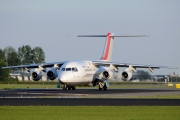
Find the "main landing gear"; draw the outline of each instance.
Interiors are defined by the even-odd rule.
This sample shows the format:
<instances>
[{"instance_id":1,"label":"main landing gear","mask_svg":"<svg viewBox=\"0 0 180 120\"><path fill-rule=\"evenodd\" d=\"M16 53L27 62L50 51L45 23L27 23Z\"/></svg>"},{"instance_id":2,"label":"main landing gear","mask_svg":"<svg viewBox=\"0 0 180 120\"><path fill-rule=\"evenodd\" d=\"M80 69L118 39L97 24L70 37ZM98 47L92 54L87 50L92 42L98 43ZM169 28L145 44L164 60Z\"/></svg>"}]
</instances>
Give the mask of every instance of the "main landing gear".
<instances>
[{"instance_id":1,"label":"main landing gear","mask_svg":"<svg viewBox=\"0 0 180 120\"><path fill-rule=\"evenodd\" d=\"M76 88L76 86L64 85L63 86L63 90L75 90Z\"/></svg>"},{"instance_id":2,"label":"main landing gear","mask_svg":"<svg viewBox=\"0 0 180 120\"><path fill-rule=\"evenodd\" d=\"M105 83L103 82L99 82L99 90L102 91L102 90L106 91L107 89L107 87Z\"/></svg>"},{"instance_id":3,"label":"main landing gear","mask_svg":"<svg viewBox=\"0 0 180 120\"><path fill-rule=\"evenodd\" d=\"M100 79L95 79L92 83L93 87L94 86L98 85L99 86L99 90L102 91L102 90L106 91L107 90L107 86L105 82L103 81L98 80Z\"/></svg>"}]
</instances>

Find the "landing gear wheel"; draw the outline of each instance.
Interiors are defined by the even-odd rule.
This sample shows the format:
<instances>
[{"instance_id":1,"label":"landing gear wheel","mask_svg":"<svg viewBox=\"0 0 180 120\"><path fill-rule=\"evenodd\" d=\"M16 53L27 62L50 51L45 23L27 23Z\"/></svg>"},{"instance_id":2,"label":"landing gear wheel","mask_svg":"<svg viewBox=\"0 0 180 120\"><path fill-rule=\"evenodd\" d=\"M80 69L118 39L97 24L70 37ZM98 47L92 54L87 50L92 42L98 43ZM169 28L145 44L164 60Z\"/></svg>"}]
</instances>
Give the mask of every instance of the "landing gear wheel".
<instances>
[{"instance_id":1,"label":"landing gear wheel","mask_svg":"<svg viewBox=\"0 0 180 120\"><path fill-rule=\"evenodd\" d=\"M66 85L63 85L63 90L66 90Z\"/></svg>"},{"instance_id":2,"label":"landing gear wheel","mask_svg":"<svg viewBox=\"0 0 180 120\"><path fill-rule=\"evenodd\" d=\"M70 90L71 90L71 86L68 86L67 89Z\"/></svg>"},{"instance_id":3,"label":"landing gear wheel","mask_svg":"<svg viewBox=\"0 0 180 120\"><path fill-rule=\"evenodd\" d=\"M71 86L72 90L75 90L77 88L75 86Z\"/></svg>"},{"instance_id":4,"label":"landing gear wheel","mask_svg":"<svg viewBox=\"0 0 180 120\"><path fill-rule=\"evenodd\" d=\"M103 88L101 87L103 87L100 83L99 86L99 91L102 91Z\"/></svg>"},{"instance_id":5,"label":"landing gear wheel","mask_svg":"<svg viewBox=\"0 0 180 120\"><path fill-rule=\"evenodd\" d=\"M99 84L99 90L102 91L102 90L106 91L107 89L107 88L106 84Z\"/></svg>"},{"instance_id":6,"label":"landing gear wheel","mask_svg":"<svg viewBox=\"0 0 180 120\"><path fill-rule=\"evenodd\" d=\"M105 84L103 87L104 91L108 90L107 89L107 86Z\"/></svg>"},{"instance_id":7,"label":"landing gear wheel","mask_svg":"<svg viewBox=\"0 0 180 120\"><path fill-rule=\"evenodd\" d=\"M67 90L67 86L65 85L63 85L63 90Z\"/></svg>"},{"instance_id":8,"label":"landing gear wheel","mask_svg":"<svg viewBox=\"0 0 180 120\"><path fill-rule=\"evenodd\" d=\"M75 90L76 88L76 86L63 85L63 90Z\"/></svg>"}]
</instances>

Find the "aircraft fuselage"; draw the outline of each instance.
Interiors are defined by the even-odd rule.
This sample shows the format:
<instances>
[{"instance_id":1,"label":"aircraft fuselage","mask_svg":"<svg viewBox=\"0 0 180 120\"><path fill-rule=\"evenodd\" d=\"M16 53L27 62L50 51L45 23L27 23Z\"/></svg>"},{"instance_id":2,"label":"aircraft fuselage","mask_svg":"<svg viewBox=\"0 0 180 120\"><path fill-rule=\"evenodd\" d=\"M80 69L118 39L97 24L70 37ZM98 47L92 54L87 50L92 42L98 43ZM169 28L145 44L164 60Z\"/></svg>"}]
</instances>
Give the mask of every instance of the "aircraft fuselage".
<instances>
[{"instance_id":1,"label":"aircraft fuselage","mask_svg":"<svg viewBox=\"0 0 180 120\"><path fill-rule=\"evenodd\" d=\"M58 79L60 83L73 86L74 85L87 85L91 86L93 81L95 81L96 77L97 79L101 73L107 69L107 67L98 67L92 64L91 65L91 61L70 61L68 62L67 62L63 64L58 72Z\"/></svg>"}]
</instances>

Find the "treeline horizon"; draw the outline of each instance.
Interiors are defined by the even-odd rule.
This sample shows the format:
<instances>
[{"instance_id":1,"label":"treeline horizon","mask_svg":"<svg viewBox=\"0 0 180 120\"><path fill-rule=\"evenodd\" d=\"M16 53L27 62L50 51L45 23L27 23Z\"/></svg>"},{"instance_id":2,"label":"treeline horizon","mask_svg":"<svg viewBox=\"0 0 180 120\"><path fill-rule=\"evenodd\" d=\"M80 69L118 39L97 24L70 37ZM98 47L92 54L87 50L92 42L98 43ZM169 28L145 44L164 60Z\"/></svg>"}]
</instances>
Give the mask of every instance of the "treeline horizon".
<instances>
[{"instance_id":1,"label":"treeline horizon","mask_svg":"<svg viewBox=\"0 0 180 120\"><path fill-rule=\"evenodd\" d=\"M15 66L25 64L33 64L44 63L45 61L45 55L44 50L40 47L36 46L38 47L33 47L33 48L29 45L22 45L24 46L20 46L17 50L13 47L12 46L8 46L3 49L0 48L0 81L4 81L9 80L9 74L10 70L8 69L2 69L2 67L9 66ZM15 70L17 70L16 68Z\"/></svg>"},{"instance_id":2,"label":"treeline horizon","mask_svg":"<svg viewBox=\"0 0 180 120\"><path fill-rule=\"evenodd\" d=\"M1 59L8 63L8 66L14 66L24 64L36 64L45 62L45 55L44 51L41 47L37 46L32 48L30 45L22 45L24 46L20 46L17 50L13 47L12 46L8 46L3 49L0 49L0 59Z\"/></svg>"}]
</instances>

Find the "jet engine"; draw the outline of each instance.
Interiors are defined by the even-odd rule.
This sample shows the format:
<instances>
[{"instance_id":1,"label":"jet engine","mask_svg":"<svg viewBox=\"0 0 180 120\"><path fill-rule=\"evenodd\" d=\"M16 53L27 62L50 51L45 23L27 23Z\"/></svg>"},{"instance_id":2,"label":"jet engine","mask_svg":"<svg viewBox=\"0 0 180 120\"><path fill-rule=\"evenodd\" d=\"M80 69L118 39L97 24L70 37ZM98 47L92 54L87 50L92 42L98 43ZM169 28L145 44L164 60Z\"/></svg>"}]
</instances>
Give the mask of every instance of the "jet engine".
<instances>
[{"instance_id":1,"label":"jet engine","mask_svg":"<svg viewBox=\"0 0 180 120\"><path fill-rule=\"evenodd\" d=\"M32 79L35 81L39 81L42 77L42 71L36 68L32 73Z\"/></svg>"},{"instance_id":2,"label":"jet engine","mask_svg":"<svg viewBox=\"0 0 180 120\"><path fill-rule=\"evenodd\" d=\"M113 78L113 74L112 71L104 71L102 74L102 78L107 80L108 78L108 80Z\"/></svg>"},{"instance_id":3,"label":"jet engine","mask_svg":"<svg viewBox=\"0 0 180 120\"><path fill-rule=\"evenodd\" d=\"M47 75L48 79L53 80L57 78L58 74L56 68L51 68L47 73Z\"/></svg>"},{"instance_id":4,"label":"jet engine","mask_svg":"<svg viewBox=\"0 0 180 120\"><path fill-rule=\"evenodd\" d=\"M129 81L132 77L132 73L128 71L125 71L121 73L122 79L122 80L126 81Z\"/></svg>"}]
</instances>

